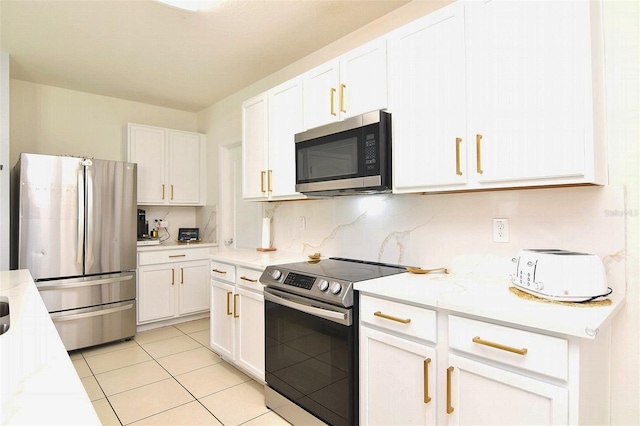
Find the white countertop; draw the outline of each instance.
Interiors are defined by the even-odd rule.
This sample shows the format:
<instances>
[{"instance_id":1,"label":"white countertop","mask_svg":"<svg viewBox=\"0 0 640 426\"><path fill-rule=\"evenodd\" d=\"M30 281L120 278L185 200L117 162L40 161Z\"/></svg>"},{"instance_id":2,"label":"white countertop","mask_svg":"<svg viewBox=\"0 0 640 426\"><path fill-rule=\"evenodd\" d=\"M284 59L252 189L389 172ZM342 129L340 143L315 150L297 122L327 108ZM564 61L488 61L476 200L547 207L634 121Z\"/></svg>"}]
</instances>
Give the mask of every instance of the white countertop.
<instances>
[{"instance_id":1,"label":"white countertop","mask_svg":"<svg viewBox=\"0 0 640 426\"><path fill-rule=\"evenodd\" d=\"M624 304L624 298L614 294L609 296L613 303L608 306L595 307L579 306L567 306L563 304L549 303L521 298L509 291L511 284L509 278L501 279L441 274L429 274L425 275L406 273L355 283L355 289L363 293L430 308L436 308L502 322L583 338L595 339L594 332L610 321Z\"/></svg>"},{"instance_id":2,"label":"white countertop","mask_svg":"<svg viewBox=\"0 0 640 426\"><path fill-rule=\"evenodd\" d=\"M290 263L304 261L308 260L308 256L304 254L279 251L262 252L255 250L234 250L226 251L218 249L213 249L209 257L213 260L230 263L241 266L257 269L263 269L270 265Z\"/></svg>"},{"instance_id":3,"label":"white countertop","mask_svg":"<svg viewBox=\"0 0 640 426\"><path fill-rule=\"evenodd\" d=\"M173 240L171 241L166 241L156 245L150 245L138 246L137 249L138 252L154 251L165 250L192 248L208 248L213 250L217 247L217 243L204 243L200 242L188 243L179 243Z\"/></svg>"},{"instance_id":4,"label":"white countertop","mask_svg":"<svg viewBox=\"0 0 640 426\"><path fill-rule=\"evenodd\" d=\"M10 305L10 329L0 337L0 384L1 424L62 424L66 425L79 424L100 424L98 417L36 288L31 276L27 270L0 271L0 295L8 297Z\"/></svg>"}]
</instances>

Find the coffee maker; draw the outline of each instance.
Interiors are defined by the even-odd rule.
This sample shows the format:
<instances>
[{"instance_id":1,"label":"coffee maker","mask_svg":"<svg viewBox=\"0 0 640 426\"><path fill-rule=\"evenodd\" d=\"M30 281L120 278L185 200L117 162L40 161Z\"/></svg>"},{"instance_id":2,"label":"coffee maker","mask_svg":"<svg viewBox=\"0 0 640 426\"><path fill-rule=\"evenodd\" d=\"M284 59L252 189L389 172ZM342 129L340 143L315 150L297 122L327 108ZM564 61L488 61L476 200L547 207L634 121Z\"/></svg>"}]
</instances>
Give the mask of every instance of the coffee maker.
<instances>
[{"instance_id":1,"label":"coffee maker","mask_svg":"<svg viewBox=\"0 0 640 426\"><path fill-rule=\"evenodd\" d=\"M141 209L138 209L137 230L137 237L138 239L142 239L148 237L148 226L146 220L146 211Z\"/></svg>"}]
</instances>

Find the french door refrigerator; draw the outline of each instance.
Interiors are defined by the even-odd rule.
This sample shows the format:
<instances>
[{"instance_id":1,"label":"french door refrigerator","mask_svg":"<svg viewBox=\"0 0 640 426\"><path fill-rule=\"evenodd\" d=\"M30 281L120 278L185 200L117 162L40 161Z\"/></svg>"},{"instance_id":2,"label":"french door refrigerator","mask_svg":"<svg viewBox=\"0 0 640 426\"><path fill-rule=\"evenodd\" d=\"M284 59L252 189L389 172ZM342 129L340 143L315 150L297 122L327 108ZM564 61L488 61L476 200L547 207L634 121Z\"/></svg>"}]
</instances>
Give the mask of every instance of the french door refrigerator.
<instances>
[{"instance_id":1,"label":"french door refrigerator","mask_svg":"<svg viewBox=\"0 0 640 426\"><path fill-rule=\"evenodd\" d=\"M14 171L14 182L18 183L14 205L14 217L17 221L17 269L28 269L35 281L41 296L68 351L131 337L136 334L136 316L137 164L84 158L22 153Z\"/></svg>"}]
</instances>

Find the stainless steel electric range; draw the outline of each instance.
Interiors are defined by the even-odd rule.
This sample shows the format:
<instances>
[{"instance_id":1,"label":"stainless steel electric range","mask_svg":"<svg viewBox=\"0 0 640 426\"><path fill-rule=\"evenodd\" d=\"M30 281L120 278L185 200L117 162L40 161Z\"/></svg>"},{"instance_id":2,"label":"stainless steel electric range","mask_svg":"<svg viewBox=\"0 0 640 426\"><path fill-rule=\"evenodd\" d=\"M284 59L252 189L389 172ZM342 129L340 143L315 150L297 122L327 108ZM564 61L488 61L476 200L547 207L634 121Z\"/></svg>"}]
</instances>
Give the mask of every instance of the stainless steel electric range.
<instances>
[{"instance_id":1,"label":"stainless steel electric range","mask_svg":"<svg viewBox=\"0 0 640 426\"><path fill-rule=\"evenodd\" d=\"M313 424L358 425L358 341L357 300L354 296L353 284L357 282L407 272L403 266L340 258L329 258L267 267L259 280L265 285L265 401L267 406L293 424Z\"/></svg>"}]
</instances>

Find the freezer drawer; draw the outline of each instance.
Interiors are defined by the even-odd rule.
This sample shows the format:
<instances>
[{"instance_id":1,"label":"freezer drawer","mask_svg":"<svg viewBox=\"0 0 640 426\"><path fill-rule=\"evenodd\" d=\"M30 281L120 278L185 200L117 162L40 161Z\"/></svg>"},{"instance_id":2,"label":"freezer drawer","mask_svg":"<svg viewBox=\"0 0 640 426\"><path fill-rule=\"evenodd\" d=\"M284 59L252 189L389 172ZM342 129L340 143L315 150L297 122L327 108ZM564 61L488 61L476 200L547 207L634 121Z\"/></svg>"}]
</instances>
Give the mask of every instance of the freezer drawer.
<instances>
[{"instance_id":1,"label":"freezer drawer","mask_svg":"<svg viewBox=\"0 0 640 426\"><path fill-rule=\"evenodd\" d=\"M59 280L41 281L36 283L41 296L49 312L54 312L87 307L133 299L136 299L136 271L101 275Z\"/></svg>"},{"instance_id":2,"label":"freezer drawer","mask_svg":"<svg viewBox=\"0 0 640 426\"><path fill-rule=\"evenodd\" d=\"M83 348L100 344L133 337L136 333L136 300L129 300L122 302L109 304L88 308L52 313L51 317L67 351Z\"/></svg>"}]
</instances>

